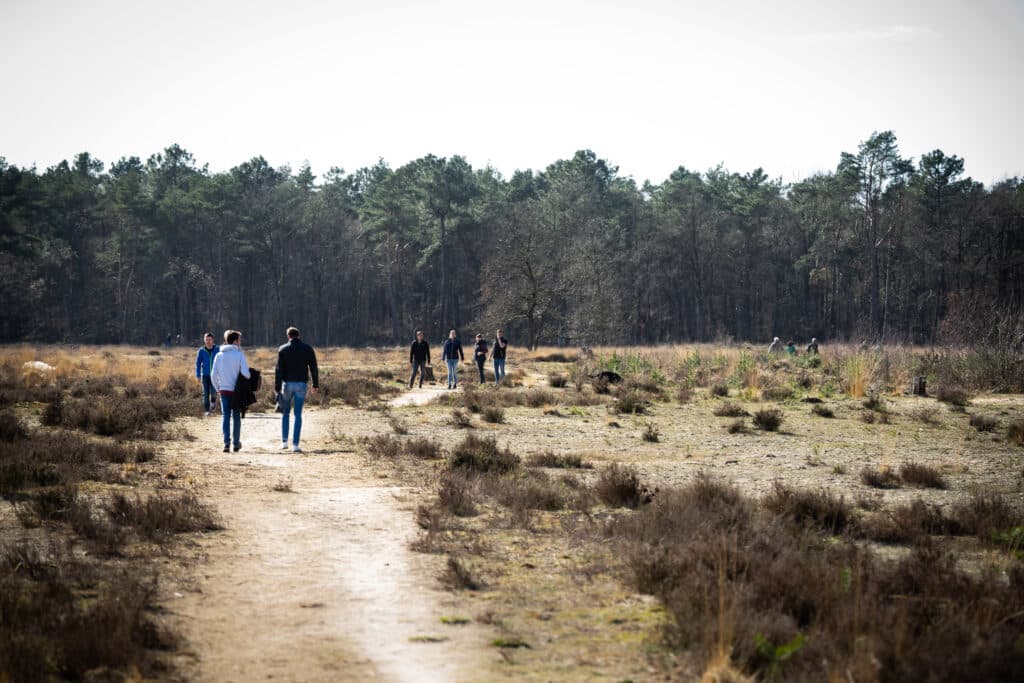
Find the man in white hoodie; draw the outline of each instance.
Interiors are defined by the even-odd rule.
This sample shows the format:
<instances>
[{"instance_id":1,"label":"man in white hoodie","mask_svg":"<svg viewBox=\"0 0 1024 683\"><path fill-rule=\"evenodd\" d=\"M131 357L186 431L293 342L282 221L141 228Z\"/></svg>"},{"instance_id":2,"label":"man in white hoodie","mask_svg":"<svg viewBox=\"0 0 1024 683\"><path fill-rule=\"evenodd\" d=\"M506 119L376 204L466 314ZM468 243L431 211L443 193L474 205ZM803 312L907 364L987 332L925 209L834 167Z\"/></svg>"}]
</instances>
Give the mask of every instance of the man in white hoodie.
<instances>
[{"instance_id":1,"label":"man in white hoodie","mask_svg":"<svg viewBox=\"0 0 1024 683\"><path fill-rule=\"evenodd\" d=\"M250 378L250 373L246 358L240 347L241 341L241 332L227 329L224 334L226 344L222 345L214 359L211 371L211 380L220 397L222 410L222 423L225 453L230 452L231 442L231 422L234 422L234 452L239 451L241 447L240 436L241 417L239 409L232 409L232 400L238 375Z\"/></svg>"}]
</instances>

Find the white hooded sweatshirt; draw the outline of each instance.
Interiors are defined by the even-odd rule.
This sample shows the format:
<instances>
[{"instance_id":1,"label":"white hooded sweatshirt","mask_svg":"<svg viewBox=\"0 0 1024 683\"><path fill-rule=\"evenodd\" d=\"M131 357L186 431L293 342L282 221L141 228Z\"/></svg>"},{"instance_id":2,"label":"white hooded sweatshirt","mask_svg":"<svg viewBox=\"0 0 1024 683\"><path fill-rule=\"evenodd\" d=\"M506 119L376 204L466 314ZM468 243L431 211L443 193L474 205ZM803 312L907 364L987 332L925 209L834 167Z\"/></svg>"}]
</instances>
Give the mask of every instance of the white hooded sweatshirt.
<instances>
[{"instance_id":1,"label":"white hooded sweatshirt","mask_svg":"<svg viewBox=\"0 0 1024 683\"><path fill-rule=\"evenodd\" d=\"M220 346L219 353L215 356L211 371L211 382L217 391L234 391L239 373L248 379L250 375L249 368L244 354L235 344L225 344Z\"/></svg>"}]
</instances>

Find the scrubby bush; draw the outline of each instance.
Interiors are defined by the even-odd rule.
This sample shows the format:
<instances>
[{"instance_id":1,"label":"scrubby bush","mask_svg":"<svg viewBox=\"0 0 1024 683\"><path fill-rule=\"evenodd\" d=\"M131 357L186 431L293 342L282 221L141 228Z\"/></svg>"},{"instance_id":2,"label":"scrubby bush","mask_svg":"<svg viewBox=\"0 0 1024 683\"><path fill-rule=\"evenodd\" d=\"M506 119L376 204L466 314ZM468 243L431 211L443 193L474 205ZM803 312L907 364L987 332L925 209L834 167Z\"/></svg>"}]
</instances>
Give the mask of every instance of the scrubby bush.
<instances>
[{"instance_id":1,"label":"scrubby bush","mask_svg":"<svg viewBox=\"0 0 1024 683\"><path fill-rule=\"evenodd\" d=\"M834 411L830 408L822 404L815 404L812 408L812 413L820 417L825 418L834 418L835 416Z\"/></svg>"},{"instance_id":2,"label":"scrubby bush","mask_svg":"<svg viewBox=\"0 0 1024 683\"><path fill-rule=\"evenodd\" d=\"M749 413L738 404L733 402L726 401L721 403L716 404L712 411L715 416L722 417L740 417L749 416Z\"/></svg>"},{"instance_id":3,"label":"scrubby bush","mask_svg":"<svg viewBox=\"0 0 1024 683\"><path fill-rule=\"evenodd\" d=\"M939 424L939 410L934 406L920 406L910 411L910 416L921 423L931 426L935 426Z\"/></svg>"},{"instance_id":4,"label":"scrubby bush","mask_svg":"<svg viewBox=\"0 0 1024 683\"><path fill-rule=\"evenodd\" d=\"M549 386L556 388L563 388L567 386L569 380L567 376L561 373L549 373L547 377Z\"/></svg>"},{"instance_id":5,"label":"scrubby bush","mask_svg":"<svg viewBox=\"0 0 1024 683\"><path fill-rule=\"evenodd\" d=\"M646 442L657 443L660 439L660 430L652 423L647 423L642 432L642 439Z\"/></svg>"},{"instance_id":6,"label":"scrubby bush","mask_svg":"<svg viewBox=\"0 0 1024 683\"><path fill-rule=\"evenodd\" d=\"M406 441L404 445L404 452L408 455L420 459L436 459L442 457L443 449L440 443L425 437L420 438L413 438Z\"/></svg>"},{"instance_id":7,"label":"scrubby bush","mask_svg":"<svg viewBox=\"0 0 1024 683\"><path fill-rule=\"evenodd\" d=\"M926 488L945 489L946 485L945 479L939 471L935 468L927 465L916 463L905 463L900 467L899 475L903 482L909 485Z\"/></svg>"},{"instance_id":8,"label":"scrubby bush","mask_svg":"<svg viewBox=\"0 0 1024 683\"><path fill-rule=\"evenodd\" d=\"M729 389L727 385L723 383L716 383L711 386L710 391L710 395L717 397L727 397L729 394Z\"/></svg>"},{"instance_id":9,"label":"scrubby bush","mask_svg":"<svg viewBox=\"0 0 1024 683\"><path fill-rule=\"evenodd\" d=\"M778 430L784 420L784 415L782 410L776 408L774 409L765 409L757 411L753 417L753 423L759 430L774 432Z\"/></svg>"},{"instance_id":10,"label":"scrubby bush","mask_svg":"<svg viewBox=\"0 0 1024 683\"><path fill-rule=\"evenodd\" d=\"M891 468L887 467L874 468L870 467L866 467L861 470L860 478L863 483L874 488L898 488L900 484L899 478Z\"/></svg>"},{"instance_id":11,"label":"scrubby bush","mask_svg":"<svg viewBox=\"0 0 1024 683\"><path fill-rule=\"evenodd\" d=\"M477 510L474 492L474 482L467 472L459 470L448 470L442 474L438 488L438 504L442 510L459 517L469 517L477 514Z\"/></svg>"},{"instance_id":12,"label":"scrubby bush","mask_svg":"<svg viewBox=\"0 0 1024 683\"><path fill-rule=\"evenodd\" d=\"M449 461L451 468L460 468L479 473L505 473L516 469L520 464L520 458L509 450L499 448L494 438L478 437L470 432L452 451Z\"/></svg>"},{"instance_id":13,"label":"scrubby bush","mask_svg":"<svg viewBox=\"0 0 1024 683\"><path fill-rule=\"evenodd\" d=\"M461 408L453 408L449 421L452 426L462 429L473 427L472 417Z\"/></svg>"},{"instance_id":14,"label":"scrubby bush","mask_svg":"<svg viewBox=\"0 0 1024 683\"><path fill-rule=\"evenodd\" d=\"M539 453L532 454L527 461L528 465L534 467L561 468L592 468L592 465L583 461L580 455L576 454L557 454L549 450Z\"/></svg>"},{"instance_id":15,"label":"scrubby bush","mask_svg":"<svg viewBox=\"0 0 1024 683\"><path fill-rule=\"evenodd\" d=\"M979 414L975 414L970 417L969 424L980 432L993 432L999 426L999 421L995 418Z\"/></svg>"},{"instance_id":16,"label":"scrubby bush","mask_svg":"<svg viewBox=\"0 0 1024 683\"><path fill-rule=\"evenodd\" d=\"M1024 446L1024 420L1015 420L1008 425L1007 430L1007 441L1017 446Z\"/></svg>"},{"instance_id":17,"label":"scrubby bush","mask_svg":"<svg viewBox=\"0 0 1024 683\"><path fill-rule=\"evenodd\" d=\"M401 440L389 434L379 434L369 437L365 440L368 454L376 458L384 458L393 459L400 455L403 449L403 445Z\"/></svg>"},{"instance_id":18,"label":"scrubby bush","mask_svg":"<svg viewBox=\"0 0 1024 683\"><path fill-rule=\"evenodd\" d=\"M504 409L499 406L486 406L482 413L482 418L485 422L492 423L504 423Z\"/></svg>"},{"instance_id":19,"label":"scrubby bush","mask_svg":"<svg viewBox=\"0 0 1024 683\"><path fill-rule=\"evenodd\" d=\"M161 540L172 534L200 531L214 531L222 528L212 508L198 499L191 491L178 494L170 494L161 492L147 498L137 496L132 497L116 492L105 507L106 513L114 523L134 528L141 535L151 540Z\"/></svg>"},{"instance_id":20,"label":"scrubby bush","mask_svg":"<svg viewBox=\"0 0 1024 683\"><path fill-rule=\"evenodd\" d=\"M626 414L643 414L647 411L649 404L648 398L642 393L636 390L628 390L619 393L614 404L615 412Z\"/></svg>"},{"instance_id":21,"label":"scrubby bush","mask_svg":"<svg viewBox=\"0 0 1024 683\"><path fill-rule=\"evenodd\" d=\"M645 502L647 488L642 485L638 471L634 466L612 463L602 470L595 486L595 493L602 502L612 507L624 507L635 509Z\"/></svg>"},{"instance_id":22,"label":"scrubby bush","mask_svg":"<svg viewBox=\"0 0 1024 683\"><path fill-rule=\"evenodd\" d=\"M726 427L728 433L733 434L744 433L748 431L745 419L743 418L738 418L729 423Z\"/></svg>"},{"instance_id":23,"label":"scrubby bush","mask_svg":"<svg viewBox=\"0 0 1024 683\"><path fill-rule=\"evenodd\" d=\"M970 397L967 391L963 387L956 385L947 385L945 384L940 386L936 394L936 398L941 402L948 403L955 406L962 407L969 405L970 401Z\"/></svg>"},{"instance_id":24,"label":"scrubby bush","mask_svg":"<svg viewBox=\"0 0 1024 683\"><path fill-rule=\"evenodd\" d=\"M826 491L807 491L797 490L777 482L764 500L765 507L774 513L800 524L810 524L830 533L837 534L844 532L852 523L853 517L844 497L837 497Z\"/></svg>"}]
</instances>

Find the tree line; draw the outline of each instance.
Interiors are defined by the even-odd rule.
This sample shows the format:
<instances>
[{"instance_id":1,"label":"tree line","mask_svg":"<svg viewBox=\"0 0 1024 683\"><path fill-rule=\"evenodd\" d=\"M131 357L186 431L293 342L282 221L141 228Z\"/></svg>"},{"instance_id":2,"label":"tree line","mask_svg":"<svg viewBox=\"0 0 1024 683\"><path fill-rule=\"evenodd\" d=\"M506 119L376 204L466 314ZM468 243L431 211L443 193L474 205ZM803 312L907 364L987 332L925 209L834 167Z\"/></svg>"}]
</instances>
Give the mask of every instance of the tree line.
<instances>
[{"instance_id":1,"label":"tree line","mask_svg":"<svg viewBox=\"0 0 1024 683\"><path fill-rule=\"evenodd\" d=\"M276 343L289 323L298 325L308 340L325 346L406 342L418 327L438 341L451 327L487 331L503 325L517 344L640 344L685 341L839 338L927 343L939 340L954 322L976 322L979 309L1010 315L1024 308L1024 181L1015 177L989 187L964 176L962 159L936 149L915 162L902 156L894 133L874 133L854 151L840 154L835 170L787 186L759 169L741 175L719 167L700 173L679 166L663 183L641 185L589 150L556 161L540 172L518 171L507 179L491 167L475 169L462 157L427 156L393 169L385 161L350 173L334 167L319 179L308 168L273 167L261 156L215 174L176 144L146 159L127 156L108 166L86 153L41 171L0 163L0 340L156 343L169 334L196 341L204 330L242 329L248 343Z\"/></svg>"}]
</instances>

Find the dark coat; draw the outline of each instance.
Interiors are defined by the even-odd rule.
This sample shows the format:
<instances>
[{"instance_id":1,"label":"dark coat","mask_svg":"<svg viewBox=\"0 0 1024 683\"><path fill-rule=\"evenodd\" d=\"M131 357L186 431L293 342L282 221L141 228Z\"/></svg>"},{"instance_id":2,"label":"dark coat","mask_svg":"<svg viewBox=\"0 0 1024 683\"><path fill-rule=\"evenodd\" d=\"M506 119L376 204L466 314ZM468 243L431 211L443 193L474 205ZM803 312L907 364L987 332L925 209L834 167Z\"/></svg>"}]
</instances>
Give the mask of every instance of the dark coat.
<instances>
[{"instance_id":1,"label":"dark coat","mask_svg":"<svg viewBox=\"0 0 1024 683\"><path fill-rule=\"evenodd\" d=\"M239 373L231 401L231 409L239 411L241 417L245 417L248 407L257 402L257 393L261 385L261 375L260 371L254 369L250 369L250 378L246 378Z\"/></svg>"}]
</instances>

